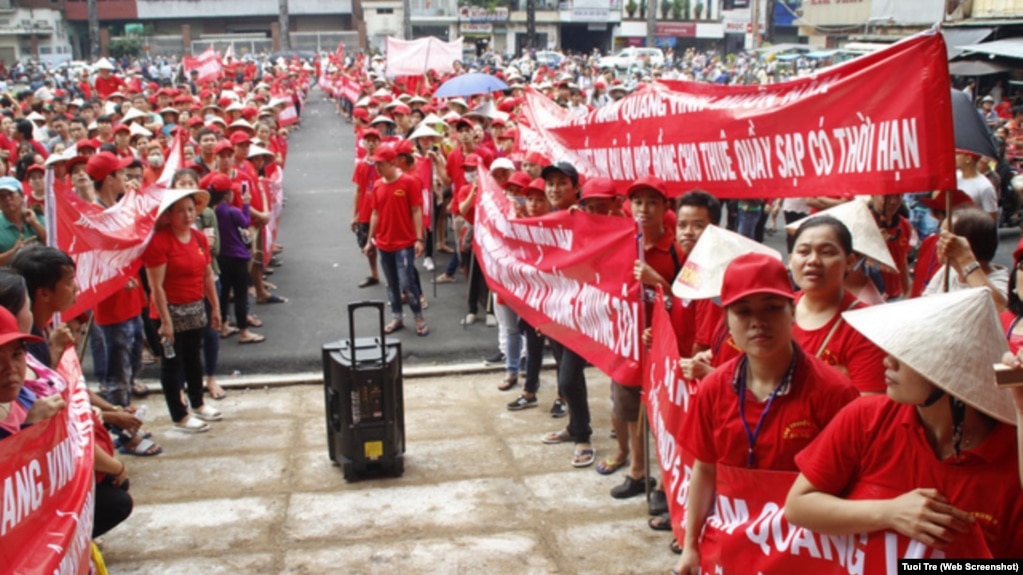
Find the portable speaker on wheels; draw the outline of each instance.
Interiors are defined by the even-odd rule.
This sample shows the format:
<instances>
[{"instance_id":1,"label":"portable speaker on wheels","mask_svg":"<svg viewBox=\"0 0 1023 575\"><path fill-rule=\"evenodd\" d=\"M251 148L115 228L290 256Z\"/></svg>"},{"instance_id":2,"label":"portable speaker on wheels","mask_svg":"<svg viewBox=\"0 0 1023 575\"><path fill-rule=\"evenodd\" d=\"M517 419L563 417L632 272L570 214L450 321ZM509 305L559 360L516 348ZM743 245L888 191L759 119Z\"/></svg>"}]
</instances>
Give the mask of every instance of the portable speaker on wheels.
<instances>
[{"instance_id":1,"label":"portable speaker on wheels","mask_svg":"<svg viewBox=\"0 0 1023 575\"><path fill-rule=\"evenodd\" d=\"M384 301L362 301L348 304L349 339L325 344L322 348L327 436L329 455L333 462L342 467L344 478L351 481L373 475L388 475L399 476L404 472L403 457L405 450L401 342L394 338L384 338ZM379 318L379 336L368 338L355 338L355 312L362 308L376 308Z\"/></svg>"}]
</instances>

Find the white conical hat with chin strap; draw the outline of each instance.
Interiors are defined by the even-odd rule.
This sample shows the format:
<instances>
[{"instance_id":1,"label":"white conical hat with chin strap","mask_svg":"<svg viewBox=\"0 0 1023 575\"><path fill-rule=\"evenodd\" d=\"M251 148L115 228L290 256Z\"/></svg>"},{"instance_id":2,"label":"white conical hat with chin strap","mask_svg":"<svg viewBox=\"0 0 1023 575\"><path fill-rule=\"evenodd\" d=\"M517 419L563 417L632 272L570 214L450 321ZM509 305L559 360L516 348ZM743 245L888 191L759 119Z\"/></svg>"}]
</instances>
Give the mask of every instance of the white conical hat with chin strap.
<instances>
[{"instance_id":1,"label":"white conical hat with chin strap","mask_svg":"<svg viewBox=\"0 0 1023 575\"><path fill-rule=\"evenodd\" d=\"M168 189L163 192L160 206L156 216L158 218L171 208L175 203L184 198L190 196L194 196L196 204L196 215L208 205L210 198L208 191L197 189Z\"/></svg>"},{"instance_id":2,"label":"white conical hat with chin strap","mask_svg":"<svg viewBox=\"0 0 1023 575\"><path fill-rule=\"evenodd\" d=\"M813 218L823 216L831 216L843 223L850 231L853 241L853 250L877 262L893 271L897 269L886 242L866 202L859 198L854 199L814 214L786 225L786 232L793 235L802 224Z\"/></svg>"},{"instance_id":3,"label":"white conical hat with chin strap","mask_svg":"<svg viewBox=\"0 0 1023 575\"><path fill-rule=\"evenodd\" d=\"M843 313L844 320L887 353L910 367L938 387L985 414L1011 425L1016 424L1014 403L1008 391L997 387L993 365L1001 361L1002 355L1009 347L988 288L972 288L942 294L875 306Z\"/></svg>"},{"instance_id":4,"label":"white conical hat with chin strap","mask_svg":"<svg viewBox=\"0 0 1023 575\"><path fill-rule=\"evenodd\" d=\"M720 297L725 270L731 261L741 255L749 253L763 253L782 260L781 254L773 249L727 229L712 225L707 227L702 233L672 285L672 293L681 299L692 300Z\"/></svg>"}]
</instances>

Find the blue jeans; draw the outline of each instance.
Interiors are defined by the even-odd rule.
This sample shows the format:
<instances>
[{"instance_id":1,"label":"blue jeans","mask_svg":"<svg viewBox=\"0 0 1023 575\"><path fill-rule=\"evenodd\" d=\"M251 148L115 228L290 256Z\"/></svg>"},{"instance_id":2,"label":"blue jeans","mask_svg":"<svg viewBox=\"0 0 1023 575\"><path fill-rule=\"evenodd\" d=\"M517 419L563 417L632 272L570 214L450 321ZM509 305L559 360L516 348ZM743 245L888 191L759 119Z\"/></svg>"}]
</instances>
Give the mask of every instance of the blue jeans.
<instances>
[{"instance_id":1,"label":"blue jeans","mask_svg":"<svg viewBox=\"0 0 1023 575\"><path fill-rule=\"evenodd\" d=\"M421 293L415 270L415 257L414 246L394 251L378 250L380 257L380 263L387 281L387 287L392 315L395 319L401 319L403 315L401 296L407 293L408 303L416 318L422 317L422 310L420 301Z\"/></svg>"},{"instance_id":2,"label":"blue jeans","mask_svg":"<svg viewBox=\"0 0 1023 575\"><path fill-rule=\"evenodd\" d=\"M523 334L519 326L519 316L508 306L495 303L495 315L498 317L501 328L505 333L506 339L506 348L505 352L506 360L506 371L508 375L518 375L521 368L521 359L523 343Z\"/></svg>"},{"instance_id":3,"label":"blue jeans","mask_svg":"<svg viewBox=\"0 0 1023 575\"><path fill-rule=\"evenodd\" d=\"M105 376L101 383L101 395L112 404L119 406L130 406L132 380L141 368L141 354L143 342L142 320L140 315L123 322L99 327L104 341L106 354L105 363L107 367Z\"/></svg>"},{"instance_id":4,"label":"blue jeans","mask_svg":"<svg viewBox=\"0 0 1023 575\"><path fill-rule=\"evenodd\" d=\"M756 239L756 229L762 214L761 210L751 211L739 210L737 218L737 232L741 235L754 240Z\"/></svg>"},{"instance_id":5,"label":"blue jeans","mask_svg":"<svg viewBox=\"0 0 1023 575\"><path fill-rule=\"evenodd\" d=\"M93 374L96 380L102 384L107 378L107 373L108 369L107 360L108 354L105 346L104 335L102 330L94 321L91 325L89 333L89 342L93 364Z\"/></svg>"}]
</instances>

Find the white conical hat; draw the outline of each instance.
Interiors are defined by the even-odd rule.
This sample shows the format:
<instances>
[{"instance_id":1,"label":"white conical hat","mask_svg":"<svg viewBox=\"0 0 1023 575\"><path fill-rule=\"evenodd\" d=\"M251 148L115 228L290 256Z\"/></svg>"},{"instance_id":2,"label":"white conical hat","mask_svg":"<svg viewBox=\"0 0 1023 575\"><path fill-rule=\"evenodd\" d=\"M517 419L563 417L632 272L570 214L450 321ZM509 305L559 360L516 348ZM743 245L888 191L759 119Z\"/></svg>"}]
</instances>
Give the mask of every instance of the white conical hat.
<instances>
[{"instance_id":1,"label":"white conical hat","mask_svg":"<svg viewBox=\"0 0 1023 575\"><path fill-rule=\"evenodd\" d=\"M208 205L210 198L209 194L206 190L192 189L168 189L163 192L160 206L157 215L157 219L178 201L189 196L194 196L196 204L196 214L200 212Z\"/></svg>"},{"instance_id":2,"label":"white conical hat","mask_svg":"<svg viewBox=\"0 0 1023 575\"><path fill-rule=\"evenodd\" d=\"M937 295L864 308L843 313L844 320L887 353L893 356L948 393L977 409L1001 421L1016 425L1015 409L1009 392L996 386L993 365L1001 361L1002 354L1009 349L988 288L972 288Z\"/></svg>"},{"instance_id":3,"label":"white conical hat","mask_svg":"<svg viewBox=\"0 0 1023 575\"><path fill-rule=\"evenodd\" d=\"M853 239L853 250L893 270L897 268L881 232L865 201L857 198L809 216L786 225L786 231L790 234L794 234L803 223L812 218L826 215L833 217L843 223L849 230Z\"/></svg>"},{"instance_id":4,"label":"white conical hat","mask_svg":"<svg viewBox=\"0 0 1023 575\"><path fill-rule=\"evenodd\" d=\"M130 136L137 136L135 135L150 137L153 135L153 132L140 125L136 124L131 124L129 128L129 132Z\"/></svg>"},{"instance_id":5,"label":"white conical hat","mask_svg":"<svg viewBox=\"0 0 1023 575\"><path fill-rule=\"evenodd\" d=\"M93 65L93 69L98 70L106 69L111 71L115 70L115 66L106 58L101 58Z\"/></svg>"},{"instance_id":6,"label":"white conical hat","mask_svg":"<svg viewBox=\"0 0 1023 575\"><path fill-rule=\"evenodd\" d=\"M273 152L266 148L253 144L250 148L248 156L250 158L263 155L275 156L274 152Z\"/></svg>"},{"instance_id":7,"label":"white conical hat","mask_svg":"<svg viewBox=\"0 0 1023 575\"><path fill-rule=\"evenodd\" d=\"M424 125L432 126L440 124L444 124L444 120L435 114L430 112L419 124Z\"/></svg>"},{"instance_id":8,"label":"white conical hat","mask_svg":"<svg viewBox=\"0 0 1023 575\"><path fill-rule=\"evenodd\" d=\"M424 137L434 137L439 138L443 136L430 126L423 123L420 123L419 125L408 138L410 140L415 140Z\"/></svg>"},{"instance_id":9,"label":"white conical hat","mask_svg":"<svg viewBox=\"0 0 1023 575\"><path fill-rule=\"evenodd\" d=\"M690 300L720 297L725 270L730 262L741 255L749 253L763 253L782 260L781 254L773 249L741 235L717 226L708 226L704 231L692 250L672 286L672 293L680 298Z\"/></svg>"},{"instance_id":10,"label":"white conical hat","mask_svg":"<svg viewBox=\"0 0 1023 575\"><path fill-rule=\"evenodd\" d=\"M145 113L133 107L126 112L122 119L122 122L128 122L134 119L139 118L148 118L148 114Z\"/></svg>"}]
</instances>

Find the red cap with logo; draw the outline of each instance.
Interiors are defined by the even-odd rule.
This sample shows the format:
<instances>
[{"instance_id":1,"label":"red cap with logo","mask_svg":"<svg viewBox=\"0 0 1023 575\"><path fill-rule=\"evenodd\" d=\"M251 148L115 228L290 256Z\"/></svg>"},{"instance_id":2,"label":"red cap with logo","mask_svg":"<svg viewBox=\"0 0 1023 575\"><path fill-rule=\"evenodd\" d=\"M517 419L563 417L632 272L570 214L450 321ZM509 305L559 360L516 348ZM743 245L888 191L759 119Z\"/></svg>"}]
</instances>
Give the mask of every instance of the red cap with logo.
<instances>
[{"instance_id":1,"label":"red cap with logo","mask_svg":"<svg viewBox=\"0 0 1023 575\"><path fill-rule=\"evenodd\" d=\"M132 157L120 158L109 152L101 152L90 157L86 165L86 170L91 179L98 182L103 180L118 170L125 168L135 160Z\"/></svg>"},{"instance_id":2,"label":"red cap with logo","mask_svg":"<svg viewBox=\"0 0 1023 575\"><path fill-rule=\"evenodd\" d=\"M723 279L720 299L723 308L745 297L756 294L769 294L794 299L792 281L785 266L781 260L770 255L759 253L748 253L735 258L726 268Z\"/></svg>"},{"instance_id":3,"label":"red cap with logo","mask_svg":"<svg viewBox=\"0 0 1023 575\"><path fill-rule=\"evenodd\" d=\"M397 154L393 146L389 145L381 145L375 152L370 159L375 162L392 162L397 158Z\"/></svg>"},{"instance_id":4,"label":"red cap with logo","mask_svg":"<svg viewBox=\"0 0 1023 575\"><path fill-rule=\"evenodd\" d=\"M603 198L613 198L620 195L617 191L613 181L609 178L600 176L587 180L585 184L582 188L580 198L581 200Z\"/></svg>"}]
</instances>

